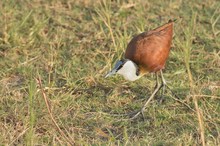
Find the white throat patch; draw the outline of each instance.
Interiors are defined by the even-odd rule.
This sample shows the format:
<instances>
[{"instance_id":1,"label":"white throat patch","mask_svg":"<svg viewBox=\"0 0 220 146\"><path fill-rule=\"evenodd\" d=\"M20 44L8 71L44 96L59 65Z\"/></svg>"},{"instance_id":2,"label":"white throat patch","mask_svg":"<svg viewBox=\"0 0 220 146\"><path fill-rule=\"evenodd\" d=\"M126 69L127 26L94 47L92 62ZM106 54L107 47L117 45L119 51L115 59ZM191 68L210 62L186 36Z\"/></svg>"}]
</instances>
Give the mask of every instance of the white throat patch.
<instances>
[{"instance_id":1,"label":"white throat patch","mask_svg":"<svg viewBox=\"0 0 220 146\"><path fill-rule=\"evenodd\" d=\"M121 75L125 78L125 79L130 81L134 81L140 78L142 76L137 76L137 69L138 69L134 62L130 61L132 60L127 60L129 61L126 61L124 65L116 72Z\"/></svg>"}]
</instances>

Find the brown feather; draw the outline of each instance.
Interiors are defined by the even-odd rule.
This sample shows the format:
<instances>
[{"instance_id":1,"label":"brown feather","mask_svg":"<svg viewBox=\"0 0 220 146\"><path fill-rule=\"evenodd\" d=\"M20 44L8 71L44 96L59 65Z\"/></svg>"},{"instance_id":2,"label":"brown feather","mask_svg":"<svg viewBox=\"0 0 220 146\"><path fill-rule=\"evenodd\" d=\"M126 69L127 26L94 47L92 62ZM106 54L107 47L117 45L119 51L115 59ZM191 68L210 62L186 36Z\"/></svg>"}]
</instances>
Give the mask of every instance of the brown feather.
<instances>
[{"instance_id":1,"label":"brown feather","mask_svg":"<svg viewBox=\"0 0 220 146\"><path fill-rule=\"evenodd\" d=\"M131 60L137 64L139 68L141 74L149 72L156 72L164 68L166 60L167 60L169 53L171 45L173 33L173 22L168 21L168 23L153 30L146 32L144 32L134 37L130 42L127 47L125 54L125 58Z\"/></svg>"}]
</instances>

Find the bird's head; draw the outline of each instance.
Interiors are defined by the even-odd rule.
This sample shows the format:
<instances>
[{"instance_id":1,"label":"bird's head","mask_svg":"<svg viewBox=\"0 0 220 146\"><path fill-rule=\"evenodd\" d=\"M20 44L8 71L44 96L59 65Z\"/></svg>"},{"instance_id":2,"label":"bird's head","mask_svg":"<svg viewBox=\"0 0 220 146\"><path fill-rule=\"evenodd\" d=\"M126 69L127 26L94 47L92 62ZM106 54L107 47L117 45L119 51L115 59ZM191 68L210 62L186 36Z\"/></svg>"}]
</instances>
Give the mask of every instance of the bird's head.
<instances>
[{"instance_id":1,"label":"bird's head","mask_svg":"<svg viewBox=\"0 0 220 146\"><path fill-rule=\"evenodd\" d=\"M109 72L107 74L105 77L106 78L113 75L117 73L118 74L122 75L126 80L133 81L139 79L141 76L140 75L138 66L132 61L128 59L123 59L118 61L117 61L113 69Z\"/></svg>"}]
</instances>

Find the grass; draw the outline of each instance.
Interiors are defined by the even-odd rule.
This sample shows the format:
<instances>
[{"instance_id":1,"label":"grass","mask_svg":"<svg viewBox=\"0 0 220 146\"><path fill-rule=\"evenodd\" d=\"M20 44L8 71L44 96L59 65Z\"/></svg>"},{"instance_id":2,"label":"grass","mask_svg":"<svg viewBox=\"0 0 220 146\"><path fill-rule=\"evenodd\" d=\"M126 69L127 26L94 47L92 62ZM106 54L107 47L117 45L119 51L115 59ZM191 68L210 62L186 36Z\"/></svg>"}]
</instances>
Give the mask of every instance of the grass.
<instances>
[{"instance_id":1,"label":"grass","mask_svg":"<svg viewBox=\"0 0 220 146\"><path fill-rule=\"evenodd\" d=\"M147 1L138 0L122 1L110 1L106 0L98 1L87 0L83 1L58 1L54 0L48 1L4 1L0 2L0 84L0 145L7 145L131 145L220 145L220 82L219 78L220 70L220 18L220 5L217 0L197 1L155 1L151 0ZM155 83L154 76L150 74L135 82L129 82L118 76L107 79L102 78L111 68L115 61L121 58L128 42L135 34L152 29L177 17L171 53L167 62L164 74L168 84L184 104L177 101L169 91L167 91L163 102L158 102L159 96L153 100L145 113L146 121L139 118L133 121L127 120L122 117L113 116L112 113L125 113L138 110L151 93Z\"/></svg>"}]
</instances>

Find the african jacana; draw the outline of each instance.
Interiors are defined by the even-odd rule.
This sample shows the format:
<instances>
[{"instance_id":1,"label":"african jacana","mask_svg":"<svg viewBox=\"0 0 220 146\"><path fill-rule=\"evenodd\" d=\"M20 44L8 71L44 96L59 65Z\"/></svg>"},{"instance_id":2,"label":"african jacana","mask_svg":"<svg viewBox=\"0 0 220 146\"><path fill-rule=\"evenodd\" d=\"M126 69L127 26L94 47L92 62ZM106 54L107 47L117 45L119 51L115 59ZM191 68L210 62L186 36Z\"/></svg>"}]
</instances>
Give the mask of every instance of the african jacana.
<instances>
[{"instance_id":1,"label":"african jacana","mask_svg":"<svg viewBox=\"0 0 220 146\"><path fill-rule=\"evenodd\" d=\"M139 112L132 118L134 118L141 113L143 114L143 112L150 101L155 95L162 87L165 87L166 83L165 78L164 80L162 69L164 69L166 60L167 60L170 50L172 40L173 32L173 21L170 20L169 22L157 28L147 32L144 32L134 37L129 43L126 50L124 59L117 61L117 62L114 67L105 77L108 77L117 73L121 75L126 79L132 81L134 81L138 79L142 76L147 73L155 73L157 82L156 83L156 87L154 91L150 97ZM162 82L159 85L158 72L160 72Z\"/></svg>"}]
</instances>

